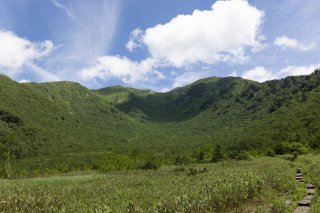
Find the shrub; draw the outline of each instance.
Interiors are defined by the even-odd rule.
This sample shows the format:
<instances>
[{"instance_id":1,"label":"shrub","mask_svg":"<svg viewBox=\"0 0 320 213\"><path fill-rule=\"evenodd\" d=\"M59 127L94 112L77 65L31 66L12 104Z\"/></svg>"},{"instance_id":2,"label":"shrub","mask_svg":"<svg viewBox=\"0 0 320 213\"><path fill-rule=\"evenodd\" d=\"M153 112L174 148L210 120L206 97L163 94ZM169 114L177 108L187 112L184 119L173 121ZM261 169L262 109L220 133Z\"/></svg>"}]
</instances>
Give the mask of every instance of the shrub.
<instances>
[{"instance_id":1,"label":"shrub","mask_svg":"<svg viewBox=\"0 0 320 213\"><path fill-rule=\"evenodd\" d=\"M141 169L148 170L156 170L160 167L160 163L155 160L156 159L150 159L152 160L148 160L142 165Z\"/></svg>"},{"instance_id":2,"label":"shrub","mask_svg":"<svg viewBox=\"0 0 320 213\"><path fill-rule=\"evenodd\" d=\"M197 175L198 174L202 174L208 172L208 168L206 167L205 167L202 169L189 168L187 175L190 176Z\"/></svg>"},{"instance_id":3,"label":"shrub","mask_svg":"<svg viewBox=\"0 0 320 213\"><path fill-rule=\"evenodd\" d=\"M189 165L192 161L193 160L189 157L184 155L182 156L177 156L175 160L175 163L178 165Z\"/></svg>"},{"instance_id":4,"label":"shrub","mask_svg":"<svg viewBox=\"0 0 320 213\"><path fill-rule=\"evenodd\" d=\"M267 149L266 156L272 157L276 157L274 156L276 155L274 150L273 149L269 149L268 151Z\"/></svg>"},{"instance_id":5,"label":"shrub","mask_svg":"<svg viewBox=\"0 0 320 213\"><path fill-rule=\"evenodd\" d=\"M221 161L223 159L223 155L222 152L221 147L220 145L216 145L216 148L215 146L213 157L211 161L216 163L217 162Z\"/></svg>"},{"instance_id":6,"label":"shrub","mask_svg":"<svg viewBox=\"0 0 320 213\"><path fill-rule=\"evenodd\" d=\"M186 171L186 167L181 166L179 167L174 168L174 170L173 171L177 173L181 172L185 172Z\"/></svg>"},{"instance_id":7,"label":"shrub","mask_svg":"<svg viewBox=\"0 0 320 213\"><path fill-rule=\"evenodd\" d=\"M283 142L274 147L274 150L276 154L295 154L297 155L304 154L308 153L309 149L306 145L298 142Z\"/></svg>"},{"instance_id":8,"label":"shrub","mask_svg":"<svg viewBox=\"0 0 320 213\"><path fill-rule=\"evenodd\" d=\"M126 155L122 154L114 153L115 152L110 152L105 155L105 156L100 162L98 166L99 170L103 172L109 172L113 171L126 170L133 169L135 168L135 164L134 160L133 160Z\"/></svg>"}]
</instances>

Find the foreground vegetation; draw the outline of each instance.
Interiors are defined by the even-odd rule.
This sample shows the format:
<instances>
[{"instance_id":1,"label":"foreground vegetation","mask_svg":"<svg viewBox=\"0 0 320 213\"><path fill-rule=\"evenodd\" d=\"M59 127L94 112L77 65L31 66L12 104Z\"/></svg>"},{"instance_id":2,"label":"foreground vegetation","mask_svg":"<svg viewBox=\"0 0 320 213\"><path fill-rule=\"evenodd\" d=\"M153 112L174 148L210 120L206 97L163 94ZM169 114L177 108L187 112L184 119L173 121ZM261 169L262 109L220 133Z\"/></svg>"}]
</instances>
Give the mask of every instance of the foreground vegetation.
<instances>
[{"instance_id":1,"label":"foreground vegetation","mask_svg":"<svg viewBox=\"0 0 320 213\"><path fill-rule=\"evenodd\" d=\"M37 212L111 212L220 212L292 212L298 202L305 194L305 187L295 182L294 176L297 166L303 165L305 175L317 185L319 184L319 169L320 156L305 156L295 162L289 161L282 157L269 157L257 158L251 161L227 161L214 164L196 164L185 166L162 167L158 170L141 171L114 172L107 174L92 173L73 176L56 176L43 178L25 179L9 181L10 180L0 180L0 211L9 212L26 212L30 211ZM317 169L315 173L311 172L310 168Z\"/></svg>"}]
</instances>

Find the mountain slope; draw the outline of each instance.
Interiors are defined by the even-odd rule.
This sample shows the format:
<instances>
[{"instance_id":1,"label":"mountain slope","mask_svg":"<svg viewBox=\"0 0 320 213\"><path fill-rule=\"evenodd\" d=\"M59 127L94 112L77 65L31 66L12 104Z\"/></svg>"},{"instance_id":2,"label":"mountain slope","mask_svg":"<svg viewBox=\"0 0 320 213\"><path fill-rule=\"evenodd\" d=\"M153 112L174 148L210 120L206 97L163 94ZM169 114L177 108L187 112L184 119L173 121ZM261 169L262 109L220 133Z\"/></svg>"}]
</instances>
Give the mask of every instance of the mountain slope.
<instances>
[{"instance_id":1,"label":"mountain slope","mask_svg":"<svg viewBox=\"0 0 320 213\"><path fill-rule=\"evenodd\" d=\"M44 156L51 157L64 155L71 156L92 153L101 153L111 148L125 150L137 148L172 156L187 153L192 153L196 147L205 144L221 144L227 149L263 151L284 141L304 143L312 147L319 147L320 135L320 71L316 70L312 75L293 77L261 83L233 77L202 79L184 87L175 89L167 93L157 93L147 90L139 90L131 88L113 87L92 91L76 83L68 82L42 83L28 83L20 84L0 75L0 143L4 142L7 135L15 135L15 145L13 151L17 159Z\"/></svg>"},{"instance_id":2,"label":"mountain slope","mask_svg":"<svg viewBox=\"0 0 320 213\"><path fill-rule=\"evenodd\" d=\"M88 89L78 84L69 82L63 82L39 84L31 83L19 84L6 78L1 75L0 94L0 129L3 136L11 132L17 136L19 147L26 150L18 150L16 154L19 156L32 156L42 154L68 152L76 152L80 150L97 150L115 144L120 144L129 134L133 121L127 116L121 112L111 104L105 101ZM11 116L11 120L5 119Z\"/></svg>"},{"instance_id":3,"label":"mountain slope","mask_svg":"<svg viewBox=\"0 0 320 213\"><path fill-rule=\"evenodd\" d=\"M244 144L258 148L269 147L284 140L315 144L319 139L319 99L320 70L308 76L288 77L284 79L260 83L232 77L204 79L182 88L177 89L165 94L157 93L141 96L133 94L126 100L118 104L119 109L135 118L142 117L150 123L142 134L141 138L148 138L151 144L171 144L185 146L203 143L218 143L227 145Z\"/></svg>"}]
</instances>

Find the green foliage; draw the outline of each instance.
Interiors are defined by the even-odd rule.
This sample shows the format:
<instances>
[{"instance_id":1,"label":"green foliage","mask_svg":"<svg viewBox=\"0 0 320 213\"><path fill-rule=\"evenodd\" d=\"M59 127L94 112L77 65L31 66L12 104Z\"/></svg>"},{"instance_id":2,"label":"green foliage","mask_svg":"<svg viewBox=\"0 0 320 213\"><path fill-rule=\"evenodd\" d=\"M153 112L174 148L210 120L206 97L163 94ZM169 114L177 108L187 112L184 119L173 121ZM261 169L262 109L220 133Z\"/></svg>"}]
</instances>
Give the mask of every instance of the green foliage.
<instances>
[{"instance_id":1,"label":"green foliage","mask_svg":"<svg viewBox=\"0 0 320 213\"><path fill-rule=\"evenodd\" d=\"M190 168L189 169L187 175L190 176L196 175L198 174L202 174L208 172L208 171L207 167L205 167L202 169L197 169L192 167Z\"/></svg>"},{"instance_id":2,"label":"green foliage","mask_svg":"<svg viewBox=\"0 0 320 213\"><path fill-rule=\"evenodd\" d=\"M230 150L227 155L230 158L236 160L252 160L252 157L248 151L242 150L238 151L240 150Z\"/></svg>"},{"instance_id":3,"label":"green foliage","mask_svg":"<svg viewBox=\"0 0 320 213\"><path fill-rule=\"evenodd\" d=\"M99 170L103 172L119 171L124 170L129 170L135 168L135 164L134 160L133 160L126 155L122 154L118 154L113 152L108 152L99 163Z\"/></svg>"},{"instance_id":4,"label":"green foliage","mask_svg":"<svg viewBox=\"0 0 320 213\"><path fill-rule=\"evenodd\" d=\"M276 155L275 151L272 149L268 149L266 153L266 156L273 157L277 156Z\"/></svg>"},{"instance_id":5,"label":"green foliage","mask_svg":"<svg viewBox=\"0 0 320 213\"><path fill-rule=\"evenodd\" d=\"M174 171L177 167L165 167L158 170L119 172L104 174L79 174L75 176L54 176L46 178L41 178L18 180L0 180L0 197L1 203L0 212L124 212L129 210L141 212L257 212L261 210L273 210L277 212L292 212L299 197L299 190L293 176L296 168L290 162L277 158L261 158L248 162L244 161L236 162L221 162L217 164L198 165L186 166L186 170L178 173ZM292 205L284 205L285 198L292 200ZM192 170L193 175L187 175Z\"/></svg>"},{"instance_id":6,"label":"green foliage","mask_svg":"<svg viewBox=\"0 0 320 213\"><path fill-rule=\"evenodd\" d=\"M146 161L141 167L141 169L146 170L157 170L160 166L160 162L153 158L151 159Z\"/></svg>"},{"instance_id":7,"label":"green foliage","mask_svg":"<svg viewBox=\"0 0 320 213\"><path fill-rule=\"evenodd\" d=\"M192 163L192 158L188 156L184 155L180 156L180 155L176 157L175 161L176 165L188 165Z\"/></svg>"},{"instance_id":8,"label":"green foliage","mask_svg":"<svg viewBox=\"0 0 320 213\"><path fill-rule=\"evenodd\" d=\"M221 145L217 144L215 147L214 152L212 159L212 162L216 163L222 160L223 159L222 148L221 150Z\"/></svg>"},{"instance_id":9,"label":"green foliage","mask_svg":"<svg viewBox=\"0 0 320 213\"><path fill-rule=\"evenodd\" d=\"M205 152L203 151L199 151L199 154L198 152L196 162L199 163L204 163L205 161Z\"/></svg>"},{"instance_id":10,"label":"green foliage","mask_svg":"<svg viewBox=\"0 0 320 213\"><path fill-rule=\"evenodd\" d=\"M292 143L287 142L283 142L279 144L274 148L276 154L288 154L299 155L308 153L309 150L307 146L304 144L296 142L290 142Z\"/></svg>"}]
</instances>

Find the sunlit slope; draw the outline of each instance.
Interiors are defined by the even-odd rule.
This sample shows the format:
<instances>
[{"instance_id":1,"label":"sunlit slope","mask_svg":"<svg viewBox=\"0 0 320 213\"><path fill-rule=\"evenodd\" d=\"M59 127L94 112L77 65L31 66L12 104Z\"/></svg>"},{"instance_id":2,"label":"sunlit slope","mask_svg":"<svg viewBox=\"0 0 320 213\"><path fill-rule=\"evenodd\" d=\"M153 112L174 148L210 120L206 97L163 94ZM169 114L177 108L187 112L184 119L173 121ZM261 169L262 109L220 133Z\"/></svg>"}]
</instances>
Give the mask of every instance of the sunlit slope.
<instances>
[{"instance_id":1,"label":"sunlit slope","mask_svg":"<svg viewBox=\"0 0 320 213\"><path fill-rule=\"evenodd\" d=\"M41 84L31 83L19 84L1 75L0 94L0 129L2 135L14 134L19 145L19 150L16 152L27 156L31 155L44 154L55 152L73 152L97 150L116 144L120 146L131 133L131 126L134 121L120 111L110 103L105 101L94 93L86 88L76 83L66 82L47 83Z\"/></svg>"},{"instance_id":2,"label":"sunlit slope","mask_svg":"<svg viewBox=\"0 0 320 213\"><path fill-rule=\"evenodd\" d=\"M289 77L284 79L260 83L233 77L221 78L208 78L200 80L184 87L178 88L166 93L158 93L147 90L140 90L118 86L92 91L76 83L68 82L38 83L28 83L20 84L4 76L0 76L0 127L1 141L7 135L15 135L17 143L15 153L17 157L36 156L40 154L99 152L109 148L122 149L128 149L135 148L152 150L159 153L175 153L192 152L196 146L207 143L218 143L230 148L263 150L283 141L307 143L311 146L317 146L320 139L320 79L320 71L307 76Z\"/></svg>"}]
</instances>

